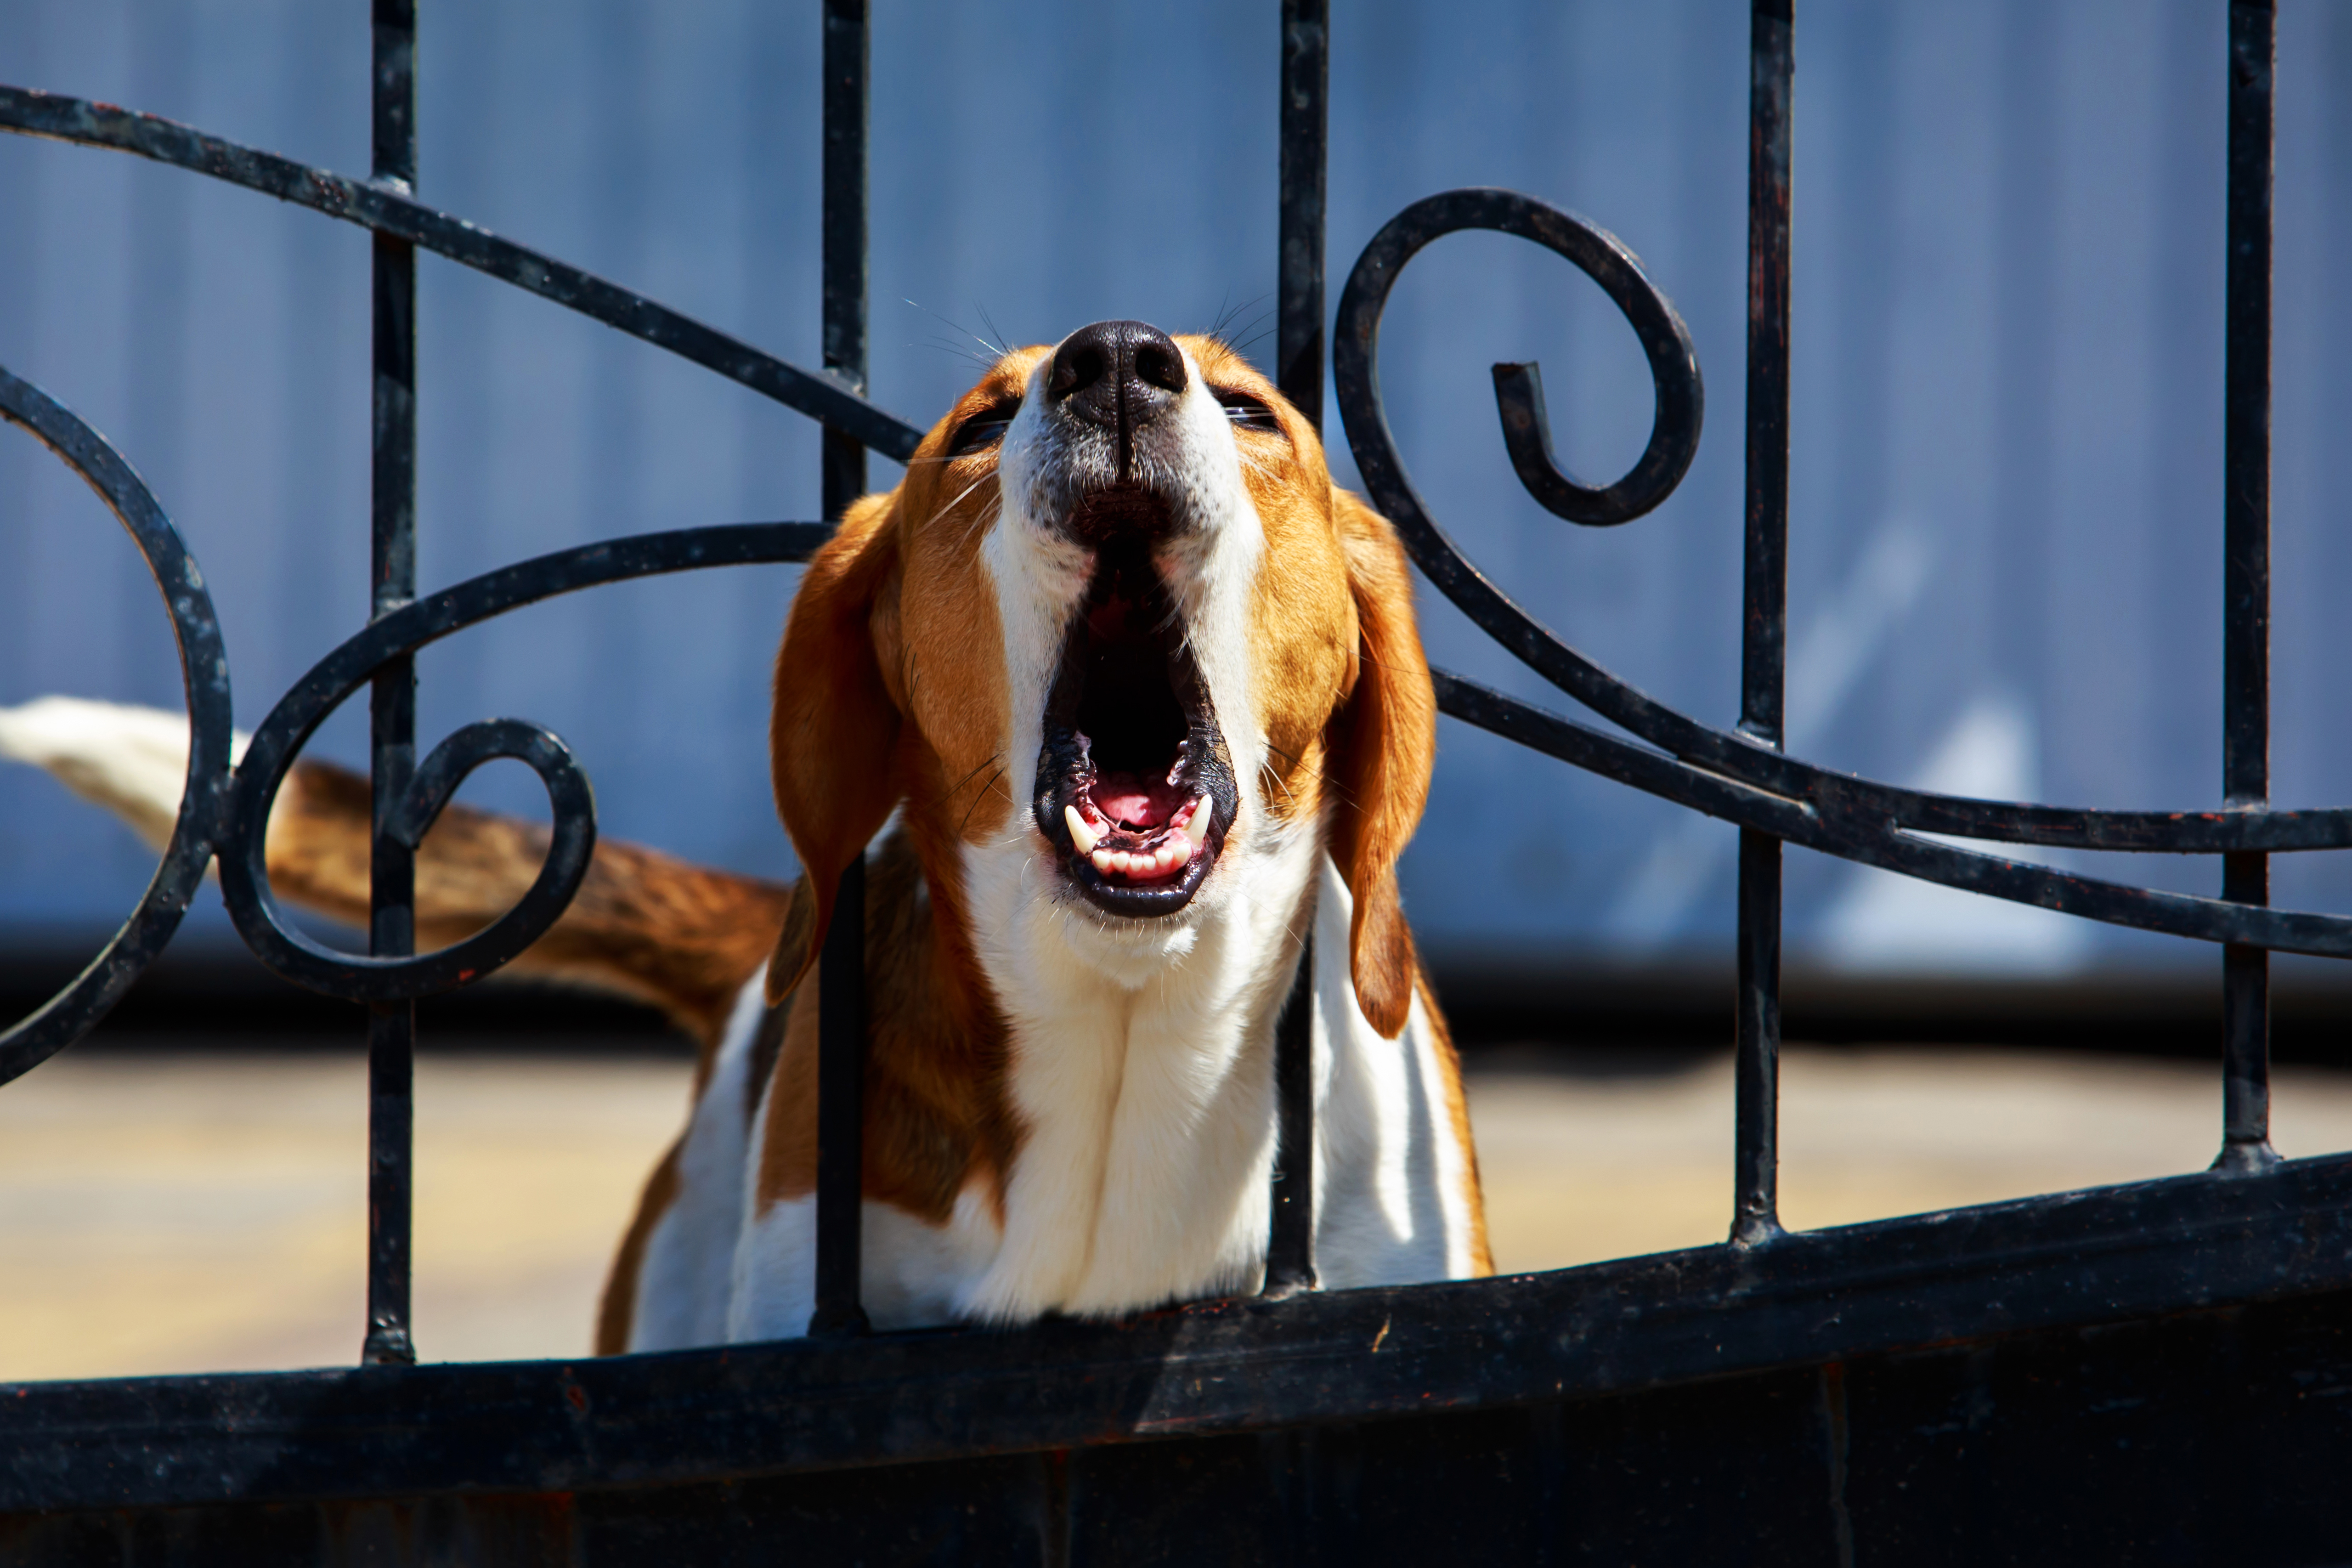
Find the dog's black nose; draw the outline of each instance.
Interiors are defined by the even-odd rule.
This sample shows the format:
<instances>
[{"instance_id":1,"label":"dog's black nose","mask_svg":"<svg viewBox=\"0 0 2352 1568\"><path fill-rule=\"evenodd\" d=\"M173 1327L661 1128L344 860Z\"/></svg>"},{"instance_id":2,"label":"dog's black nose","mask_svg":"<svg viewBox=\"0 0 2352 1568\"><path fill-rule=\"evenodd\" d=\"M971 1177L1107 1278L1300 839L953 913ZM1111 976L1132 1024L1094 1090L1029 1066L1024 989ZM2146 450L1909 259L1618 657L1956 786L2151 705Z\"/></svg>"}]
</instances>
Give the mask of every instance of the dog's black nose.
<instances>
[{"instance_id":1,"label":"dog's black nose","mask_svg":"<svg viewBox=\"0 0 2352 1568\"><path fill-rule=\"evenodd\" d=\"M1110 320L1087 326L1070 335L1057 350L1046 388L1048 399L1075 417L1117 432L1124 448L1136 430L1173 409L1187 385L1187 374L1181 352L1167 335L1144 321Z\"/></svg>"}]
</instances>

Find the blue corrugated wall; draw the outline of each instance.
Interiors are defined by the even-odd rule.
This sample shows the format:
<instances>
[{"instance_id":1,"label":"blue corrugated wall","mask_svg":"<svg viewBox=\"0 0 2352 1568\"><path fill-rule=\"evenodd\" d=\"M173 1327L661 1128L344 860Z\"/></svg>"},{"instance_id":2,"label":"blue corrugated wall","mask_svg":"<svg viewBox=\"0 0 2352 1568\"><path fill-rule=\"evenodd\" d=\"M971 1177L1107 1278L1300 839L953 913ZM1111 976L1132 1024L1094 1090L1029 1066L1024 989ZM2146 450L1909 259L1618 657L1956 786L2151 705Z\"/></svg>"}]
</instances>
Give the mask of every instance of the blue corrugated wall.
<instances>
[{"instance_id":1,"label":"blue corrugated wall","mask_svg":"<svg viewBox=\"0 0 2352 1568\"><path fill-rule=\"evenodd\" d=\"M2219 802L2222 5L2219 0L1802 0L1798 37L1790 724L1794 748L1819 762L1901 781L2084 805L2203 807ZM1711 384L1707 438L1683 490L1656 515L1608 533L1558 524L1516 489L1496 430L1486 364L1540 358L1562 447L1581 472L1619 472L1645 437L1649 395L1633 336L1567 264L1489 236L1451 239L1413 266L1383 336L1390 408L1408 459L1447 527L1569 639L1670 702L1727 723L1737 690L1747 9L1732 0L1336 0L1330 225L1333 291L1370 233L1409 200L1454 184L1510 184L1578 209L1625 238L1686 315ZM1274 282L1274 4L880 3L874 54L873 392L924 424L971 378L969 332L1044 341L1108 314L1185 328L1263 310ZM368 244L357 230L122 156L0 137L0 356L116 437L186 532L215 586L247 725L365 613ZM807 363L816 358L815 9L771 0L476 0L424 15L421 195ZM540 301L428 258L421 267L421 576L430 585L581 539L688 523L814 514L816 447L798 416ZM473 632L423 659L422 737L493 714L546 721L585 754L609 832L760 871L789 864L765 798L762 682L792 573L763 570L610 589ZM2352 649L2352 7L2283 0L2279 77L2275 796L2292 805L2352 802L2352 734L2337 676ZM1429 945L1530 956L1717 951L1730 929L1731 833L1448 723L1431 812L1404 871L1412 914ZM126 103L352 174L367 168L366 7L357 0L0 0L0 79ZM174 703L175 675L152 590L99 505L22 433L0 432L0 701L54 690ZM1791 952L1847 965L2046 971L2104 960L2209 963L2189 948L1930 892L1799 853L1790 873ZM0 771L0 936L82 931L120 916L152 863L125 835L22 770ZM1433 658L1530 696L1539 689L1442 605L1424 602ZM2285 858L2280 901L2352 909L2342 858ZM2111 873L2215 889L2217 867L2121 861ZM318 744L356 760L360 730L347 715ZM503 781L476 794L527 805L530 792Z\"/></svg>"}]
</instances>

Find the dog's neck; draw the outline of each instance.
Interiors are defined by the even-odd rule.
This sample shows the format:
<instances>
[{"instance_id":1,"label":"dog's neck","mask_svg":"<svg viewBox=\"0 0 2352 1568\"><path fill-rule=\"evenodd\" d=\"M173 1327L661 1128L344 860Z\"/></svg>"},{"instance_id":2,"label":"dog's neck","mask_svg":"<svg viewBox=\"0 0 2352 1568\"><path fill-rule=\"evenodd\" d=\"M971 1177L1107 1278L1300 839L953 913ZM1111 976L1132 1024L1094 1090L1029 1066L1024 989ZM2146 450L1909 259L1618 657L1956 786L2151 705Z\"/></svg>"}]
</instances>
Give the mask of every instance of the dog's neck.
<instances>
[{"instance_id":1,"label":"dog's neck","mask_svg":"<svg viewBox=\"0 0 2352 1568\"><path fill-rule=\"evenodd\" d=\"M1219 867L1220 892L1177 919L1148 926L1112 922L1077 900L1037 896L1031 858L1017 845L965 847L953 900L934 894L933 909L966 910L971 949L1006 1026L1005 1100L1019 1133L1018 1151L1003 1180L1003 1236L992 1266L970 1285L961 1307L972 1316L1013 1320L1048 1311L1105 1312L1248 1287L1263 1266L1275 1125L1270 1042L1305 932L1308 891L1322 859L1320 824L1264 824Z\"/></svg>"}]
</instances>

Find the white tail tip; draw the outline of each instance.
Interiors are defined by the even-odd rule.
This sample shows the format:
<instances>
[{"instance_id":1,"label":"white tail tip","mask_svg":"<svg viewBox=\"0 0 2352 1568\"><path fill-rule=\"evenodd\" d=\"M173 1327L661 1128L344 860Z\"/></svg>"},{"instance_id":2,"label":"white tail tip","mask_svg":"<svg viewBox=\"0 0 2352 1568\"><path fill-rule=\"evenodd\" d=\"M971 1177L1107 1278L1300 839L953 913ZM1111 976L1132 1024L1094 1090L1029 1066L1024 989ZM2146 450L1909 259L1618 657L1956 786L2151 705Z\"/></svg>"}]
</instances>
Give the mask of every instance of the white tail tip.
<instances>
[{"instance_id":1,"label":"white tail tip","mask_svg":"<svg viewBox=\"0 0 2352 1568\"><path fill-rule=\"evenodd\" d=\"M76 794L115 813L152 847L160 850L168 841L177 818L186 773L189 726L184 713L52 695L13 708L0 706L0 756L43 767ZM244 736L237 736L235 750L241 752Z\"/></svg>"}]
</instances>

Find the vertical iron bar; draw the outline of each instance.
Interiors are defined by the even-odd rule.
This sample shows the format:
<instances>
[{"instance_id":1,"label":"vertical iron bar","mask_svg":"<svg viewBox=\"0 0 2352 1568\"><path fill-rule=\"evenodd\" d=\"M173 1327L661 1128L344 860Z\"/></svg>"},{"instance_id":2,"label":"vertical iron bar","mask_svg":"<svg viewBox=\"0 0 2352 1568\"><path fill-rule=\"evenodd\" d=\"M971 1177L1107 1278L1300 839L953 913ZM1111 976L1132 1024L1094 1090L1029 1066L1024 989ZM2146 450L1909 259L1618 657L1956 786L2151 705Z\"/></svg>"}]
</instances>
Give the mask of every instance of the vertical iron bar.
<instances>
[{"instance_id":1,"label":"vertical iron bar","mask_svg":"<svg viewBox=\"0 0 2352 1568\"><path fill-rule=\"evenodd\" d=\"M1325 271L1328 60L1328 0L1283 0L1279 132L1279 188L1276 384L1284 395L1320 433L1324 408Z\"/></svg>"},{"instance_id":2,"label":"vertical iron bar","mask_svg":"<svg viewBox=\"0 0 2352 1568\"><path fill-rule=\"evenodd\" d=\"M1792 0L1754 0L1751 19L1751 95L1742 677L1740 731L1775 750L1783 743L1788 489ZM1781 842L1767 834L1742 829L1738 858L1736 1053L1736 1196L1731 1240L1745 1246L1767 1241L1782 1233L1777 1215L1777 1095L1780 1026Z\"/></svg>"},{"instance_id":3,"label":"vertical iron bar","mask_svg":"<svg viewBox=\"0 0 2352 1568\"><path fill-rule=\"evenodd\" d=\"M1283 394L1320 433L1324 403L1326 196L1328 172L1328 0L1283 0L1277 174L1279 187L1276 382ZM1311 1044L1314 906L1311 890L1304 907L1307 931L1276 1028L1274 1070L1276 1131L1265 1295L1278 1299L1316 1287L1313 1252L1315 1126Z\"/></svg>"},{"instance_id":4,"label":"vertical iron bar","mask_svg":"<svg viewBox=\"0 0 2352 1568\"><path fill-rule=\"evenodd\" d=\"M869 0L824 0L823 52L822 349L824 365L861 395L866 390L868 294L868 155L870 28ZM827 428L822 436L823 516L835 522L867 487L864 445L845 433Z\"/></svg>"},{"instance_id":5,"label":"vertical iron bar","mask_svg":"<svg viewBox=\"0 0 2352 1568\"><path fill-rule=\"evenodd\" d=\"M1277 1124L1268 1258L1262 1293L1276 1299L1316 1288L1313 1251L1314 1117L1311 1037L1314 945L1312 931L1313 904L1306 906L1309 928L1276 1027L1274 1070Z\"/></svg>"},{"instance_id":6,"label":"vertical iron bar","mask_svg":"<svg viewBox=\"0 0 2352 1568\"><path fill-rule=\"evenodd\" d=\"M415 274L413 245L378 234L373 243L372 619L410 604L415 594ZM407 1364L415 1359L410 1327L413 1112L414 1003L374 1004L370 1021L369 1313L362 1359L370 1363ZM374 676L371 695L372 799L370 953L405 957L414 952L414 855L386 831L394 806L407 793L415 763L415 676L413 660L403 657ZM406 195L415 179L415 0L372 0L373 180Z\"/></svg>"},{"instance_id":7,"label":"vertical iron bar","mask_svg":"<svg viewBox=\"0 0 2352 1568\"><path fill-rule=\"evenodd\" d=\"M862 1095L866 1047L865 965L865 868L862 851L843 872L819 966L818 1165L816 1291L810 1334L849 1337L866 1331L868 1321L860 1303L862 1257ZM867 370L867 223L870 26L869 0L824 0L823 55L822 346L824 366L863 394ZM829 428L822 436L822 502L825 520L836 523L866 488L866 451L855 437Z\"/></svg>"},{"instance_id":8,"label":"vertical iron bar","mask_svg":"<svg viewBox=\"0 0 2352 1568\"><path fill-rule=\"evenodd\" d=\"M818 1163L816 1288L809 1333L814 1336L855 1336L869 1327L860 1302L862 1253L862 1094L866 1022L865 1002L866 866L862 852L844 870L819 963Z\"/></svg>"},{"instance_id":9,"label":"vertical iron bar","mask_svg":"<svg viewBox=\"0 0 2352 1568\"><path fill-rule=\"evenodd\" d=\"M2274 0L2231 0L2229 47L2225 387L2224 739L2225 804L2231 808L2265 809L2269 784L2270 465L2274 26ZM2229 943L2224 949L2224 1142L2216 1168L2259 1171L2277 1162L2269 1141L2269 972L2267 950ZM2268 858L2262 853L2225 856L2223 898L2263 905L2269 897Z\"/></svg>"}]
</instances>

